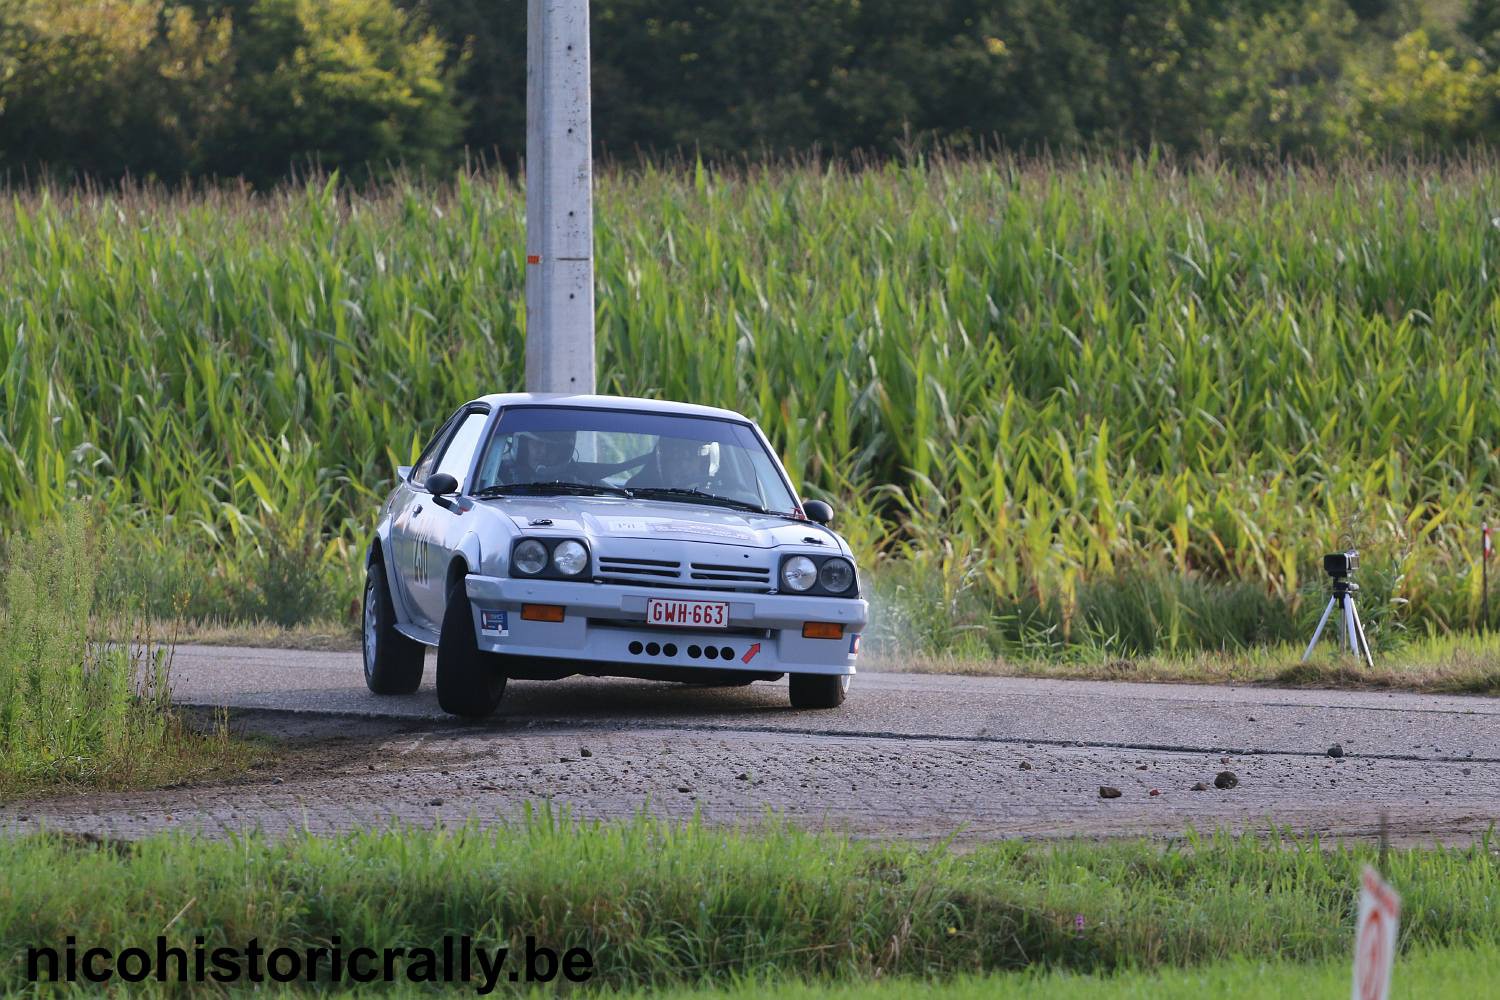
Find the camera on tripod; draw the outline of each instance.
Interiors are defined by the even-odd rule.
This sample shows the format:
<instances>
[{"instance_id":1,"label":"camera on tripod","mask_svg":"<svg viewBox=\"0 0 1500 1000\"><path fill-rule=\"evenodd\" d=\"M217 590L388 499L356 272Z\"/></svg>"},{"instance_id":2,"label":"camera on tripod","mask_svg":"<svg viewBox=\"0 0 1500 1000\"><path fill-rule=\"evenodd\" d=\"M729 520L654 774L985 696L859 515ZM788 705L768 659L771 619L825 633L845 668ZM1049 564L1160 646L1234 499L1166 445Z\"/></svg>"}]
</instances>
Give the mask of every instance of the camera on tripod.
<instances>
[{"instance_id":1,"label":"camera on tripod","mask_svg":"<svg viewBox=\"0 0 1500 1000\"><path fill-rule=\"evenodd\" d=\"M1303 657L1304 662L1309 658L1329 621L1337 610L1337 628L1341 634L1340 644L1373 668L1373 659L1361 620L1357 610L1355 597L1360 587L1348 578L1359 566L1358 550L1350 549L1342 552L1324 555L1323 566L1332 581L1332 594Z\"/></svg>"},{"instance_id":2,"label":"camera on tripod","mask_svg":"<svg viewBox=\"0 0 1500 1000\"><path fill-rule=\"evenodd\" d=\"M1324 570L1331 578L1346 578L1358 569L1359 561L1358 551L1353 549L1342 552L1329 554L1324 556L1323 563Z\"/></svg>"}]
</instances>

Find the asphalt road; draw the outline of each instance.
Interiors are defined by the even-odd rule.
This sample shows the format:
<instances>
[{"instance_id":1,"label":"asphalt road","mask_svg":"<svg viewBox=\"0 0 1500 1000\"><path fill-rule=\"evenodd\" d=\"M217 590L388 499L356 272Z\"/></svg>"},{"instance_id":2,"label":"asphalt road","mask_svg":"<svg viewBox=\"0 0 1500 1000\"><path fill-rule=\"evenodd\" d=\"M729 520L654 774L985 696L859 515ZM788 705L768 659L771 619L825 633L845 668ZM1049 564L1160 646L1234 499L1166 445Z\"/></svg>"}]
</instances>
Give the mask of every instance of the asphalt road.
<instances>
[{"instance_id":1,"label":"asphalt road","mask_svg":"<svg viewBox=\"0 0 1500 1000\"><path fill-rule=\"evenodd\" d=\"M50 827L125 836L181 825L214 835L247 828L337 830L402 821L419 823L510 816L525 802L550 799L589 819L649 812L726 823L756 822L772 811L800 823L878 837L985 839L1008 836L1179 834L1188 829L1261 830L1275 824L1330 836L1373 837L1384 827L1395 842L1469 842L1500 818L1500 699L1418 695L869 673L859 675L843 708L824 712L791 710L784 683L713 689L624 680L512 682L500 711L485 723L457 723L439 712L430 681L413 697L375 697L364 689L358 655L184 646L173 663L174 692L184 705L228 706L241 727L282 737L293 752L277 766L246 779L145 793L79 796L13 804L0 810L0 828ZM1214 787L1221 771L1234 772L1234 787ZM1101 785L1119 789L1119 798L1100 798Z\"/></svg>"}]
</instances>

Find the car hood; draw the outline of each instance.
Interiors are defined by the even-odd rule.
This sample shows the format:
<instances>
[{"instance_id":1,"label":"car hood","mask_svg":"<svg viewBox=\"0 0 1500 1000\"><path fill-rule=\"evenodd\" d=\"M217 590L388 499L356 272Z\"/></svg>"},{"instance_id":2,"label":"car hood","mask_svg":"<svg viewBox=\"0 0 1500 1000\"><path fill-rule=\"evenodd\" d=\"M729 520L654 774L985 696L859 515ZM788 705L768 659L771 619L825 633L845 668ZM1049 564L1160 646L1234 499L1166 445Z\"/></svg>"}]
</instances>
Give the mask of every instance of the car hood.
<instances>
[{"instance_id":1,"label":"car hood","mask_svg":"<svg viewBox=\"0 0 1500 1000\"><path fill-rule=\"evenodd\" d=\"M674 540L768 548L789 544L805 544L811 540L843 550L842 541L831 531L815 523L700 504L631 500L622 497L509 497L483 501L510 518L521 531L555 534L577 533L591 539L603 537Z\"/></svg>"}]
</instances>

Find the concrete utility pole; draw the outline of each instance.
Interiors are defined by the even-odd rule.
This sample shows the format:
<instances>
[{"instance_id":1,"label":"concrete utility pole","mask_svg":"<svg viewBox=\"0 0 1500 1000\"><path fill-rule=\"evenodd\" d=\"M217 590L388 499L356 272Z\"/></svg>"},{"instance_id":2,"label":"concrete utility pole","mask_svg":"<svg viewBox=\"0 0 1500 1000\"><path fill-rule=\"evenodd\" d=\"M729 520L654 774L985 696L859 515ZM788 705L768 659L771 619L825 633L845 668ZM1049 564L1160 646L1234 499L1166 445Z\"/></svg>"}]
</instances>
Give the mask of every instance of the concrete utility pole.
<instances>
[{"instance_id":1,"label":"concrete utility pole","mask_svg":"<svg viewBox=\"0 0 1500 1000\"><path fill-rule=\"evenodd\" d=\"M527 258L526 281L527 336L526 383L529 392L591 393L595 391L590 57L588 0L528 0L526 195L527 199Z\"/></svg>"}]
</instances>

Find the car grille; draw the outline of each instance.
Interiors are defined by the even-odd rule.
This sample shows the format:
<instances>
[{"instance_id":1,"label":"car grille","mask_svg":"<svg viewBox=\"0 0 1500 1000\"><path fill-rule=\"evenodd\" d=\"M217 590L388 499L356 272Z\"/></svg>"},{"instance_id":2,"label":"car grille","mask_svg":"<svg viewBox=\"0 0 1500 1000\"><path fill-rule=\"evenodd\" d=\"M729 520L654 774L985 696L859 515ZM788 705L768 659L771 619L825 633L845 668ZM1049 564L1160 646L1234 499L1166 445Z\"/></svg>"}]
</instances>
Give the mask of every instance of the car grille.
<instances>
[{"instance_id":1,"label":"car grille","mask_svg":"<svg viewBox=\"0 0 1500 1000\"><path fill-rule=\"evenodd\" d=\"M770 578L770 570L766 568L698 563L692 563L690 576L693 581L711 581L721 583L741 584L769 588Z\"/></svg>"},{"instance_id":2,"label":"car grille","mask_svg":"<svg viewBox=\"0 0 1500 1000\"><path fill-rule=\"evenodd\" d=\"M680 563L675 561L600 556L599 561L600 577L641 576L656 578L677 579L680 575Z\"/></svg>"},{"instance_id":3,"label":"car grille","mask_svg":"<svg viewBox=\"0 0 1500 1000\"><path fill-rule=\"evenodd\" d=\"M771 591L771 569L764 567L702 563L690 563L686 575L679 561L602 556L598 558L596 582L671 588L763 593Z\"/></svg>"}]
</instances>

